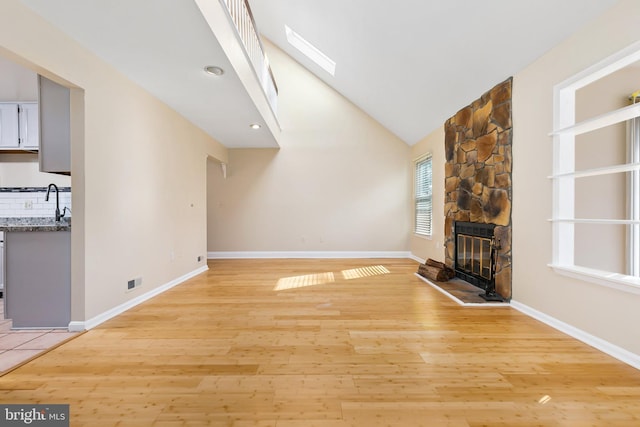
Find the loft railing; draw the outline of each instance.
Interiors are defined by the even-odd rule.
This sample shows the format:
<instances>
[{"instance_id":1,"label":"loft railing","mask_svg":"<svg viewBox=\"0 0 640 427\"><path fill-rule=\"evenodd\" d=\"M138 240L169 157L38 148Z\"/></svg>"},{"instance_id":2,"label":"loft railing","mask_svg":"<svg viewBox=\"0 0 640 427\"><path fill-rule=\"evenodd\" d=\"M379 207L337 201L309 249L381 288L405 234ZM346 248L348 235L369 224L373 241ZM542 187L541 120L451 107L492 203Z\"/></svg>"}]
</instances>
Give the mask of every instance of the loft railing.
<instances>
[{"instance_id":1,"label":"loft railing","mask_svg":"<svg viewBox=\"0 0 640 427\"><path fill-rule=\"evenodd\" d=\"M274 114L277 114L277 100L278 90L262 43L260 39L250 7L247 0L220 0L226 7L232 19L252 65Z\"/></svg>"}]
</instances>

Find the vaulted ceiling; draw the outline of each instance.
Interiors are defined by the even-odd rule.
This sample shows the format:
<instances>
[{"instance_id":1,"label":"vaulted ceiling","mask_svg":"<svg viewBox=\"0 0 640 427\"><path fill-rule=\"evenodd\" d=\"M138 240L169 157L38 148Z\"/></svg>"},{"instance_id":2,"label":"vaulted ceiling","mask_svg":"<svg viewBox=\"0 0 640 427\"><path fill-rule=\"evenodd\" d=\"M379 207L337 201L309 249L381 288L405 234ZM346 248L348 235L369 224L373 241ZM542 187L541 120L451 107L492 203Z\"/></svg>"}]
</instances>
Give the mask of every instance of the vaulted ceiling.
<instances>
[{"instance_id":1,"label":"vaulted ceiling","mask_svg":"<svg viewBox=\"0 0 640 427\"><path fill-rule=\"evenodd\" d=\"M441 125L447 118L497 83L513 75L614 4L618 0L542 0L530 1L494 0L250 0L257 25L263 35L407 143L412 145ZM21 0L45 18L227 146L269 146L270 142L248 131L248 123L255 120L256 109L251 104L218 44L193 0ZM287 43L284 28L285 23L336 62L335 77L328 74ZM202 67L210 64L223 65L230 72L223 84L203 77ZM238 111L230 118L221 114L223 110Z\"/></svg>"},{"instance_id":2,"label":"vaulted ceiling","mask_svg":"<svg viewBox=\"0 0 640 427\"><path fill-rule=\"evenodd\" d=\"M409 144L413 144L444 123L446 119L496 84L512 76L614 4L616 0L380 0L250 0L255 18L261 33L307 68ZM284 27L285 23L337 63L334 78L306 58L286 41Z\"/></svg>"}]
</instances>

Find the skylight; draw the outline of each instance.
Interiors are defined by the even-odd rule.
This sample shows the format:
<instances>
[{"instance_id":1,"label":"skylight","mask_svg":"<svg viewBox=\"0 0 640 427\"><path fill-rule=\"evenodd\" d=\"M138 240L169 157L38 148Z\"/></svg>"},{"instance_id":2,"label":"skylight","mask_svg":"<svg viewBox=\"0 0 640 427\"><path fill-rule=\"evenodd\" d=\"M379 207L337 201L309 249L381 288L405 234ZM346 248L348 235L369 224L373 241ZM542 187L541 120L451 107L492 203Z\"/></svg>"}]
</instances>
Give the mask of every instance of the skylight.
<instances>
[{"instance_id":1,"label":"skylight","mask_svg":"<svg viewBox=\"0 0 640 427\"><path fill-rule=\"evenodd\" d=\"M333 76L335 75L335 69L336 63L314 46L286 25L285 26L286 37L289 43L326 71Z\"/></svg>"}]
</instances>

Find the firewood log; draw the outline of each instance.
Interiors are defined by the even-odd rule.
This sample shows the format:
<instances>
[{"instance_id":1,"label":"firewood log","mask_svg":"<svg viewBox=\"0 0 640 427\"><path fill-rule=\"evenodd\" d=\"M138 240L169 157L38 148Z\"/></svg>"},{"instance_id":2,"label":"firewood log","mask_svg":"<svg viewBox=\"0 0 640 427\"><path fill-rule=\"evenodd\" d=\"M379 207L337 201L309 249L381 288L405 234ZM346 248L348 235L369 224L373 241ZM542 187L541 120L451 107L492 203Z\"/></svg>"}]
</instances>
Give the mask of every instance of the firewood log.
<instances>
[{"instance_id":1,"label":"firewood log","mask_svg":"<svg viewBox=\"0 0 640 427\"><path fill-rule=\"evenodd\" d=\"M447 279L451 279L456 276L454 270L447 266L443 263L432 259L428 259L425 263L426 265L439 268L445 271L446 275L447 275Z\"/></svg>"},{"instance_id":2,"label":"firewood log","mask_svg":"<svg viewBox=\"0 0 640 427\"><path fill-rule=\"evenodd\" d=\"M428 279L436 281L445 281L449 280L447 272L443 269L425 264L421 264L417 273Z\"/></svg>"}]
</instances>

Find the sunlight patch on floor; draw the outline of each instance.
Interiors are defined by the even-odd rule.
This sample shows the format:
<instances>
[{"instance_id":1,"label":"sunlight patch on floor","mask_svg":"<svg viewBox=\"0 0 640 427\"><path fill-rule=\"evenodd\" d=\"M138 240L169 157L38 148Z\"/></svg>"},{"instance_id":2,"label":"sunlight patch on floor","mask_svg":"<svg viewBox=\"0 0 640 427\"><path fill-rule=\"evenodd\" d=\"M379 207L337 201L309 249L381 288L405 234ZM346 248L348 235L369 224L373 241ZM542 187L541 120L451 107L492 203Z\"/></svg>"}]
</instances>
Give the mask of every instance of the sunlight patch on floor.
<instances>
[{"instance_id":1,"label":"sunlight patch on floor","mask_svg":"<svg viewBox=\"0 0 640 427\"><path fill-rule=\"evenodd\" d=\"M370 266L347 270L343 270L342 273L344 279L348 280L387 274L391 273L387 268L381 265L376 266Z\"/></svg>"},{"instance_id":2,"label":"sunlight patch on floor","mask_svg":"<svg viewBox=\"0 0 640 427\"><path fill-rule=\"evenodd\" d=\"M318 285L335 282L334 272L327 272L325 273L321 273L298 276L288 277L279 279L274 290L279 291L298 288Z\"/></svg>"}]
</instances>

